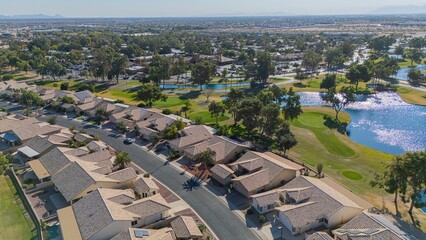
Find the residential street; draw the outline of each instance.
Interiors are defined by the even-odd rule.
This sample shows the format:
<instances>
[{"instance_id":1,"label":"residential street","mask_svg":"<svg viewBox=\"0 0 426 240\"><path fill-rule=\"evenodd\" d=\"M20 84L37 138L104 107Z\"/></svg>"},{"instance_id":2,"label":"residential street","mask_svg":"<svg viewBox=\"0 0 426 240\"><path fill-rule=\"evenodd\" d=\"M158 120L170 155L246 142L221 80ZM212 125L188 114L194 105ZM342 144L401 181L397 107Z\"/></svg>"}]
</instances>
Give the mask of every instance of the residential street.
<instances>
[{"instance_id":1,"label":"residential street","mask_svg":"<svg viewBox=\"0 0 426 240\"><path fill-rule=\"evenodd\" d=\"M247 227L243 221L235 214L218 198L202 185L188 189L188 184L192 183L191 178L179 171L174 167L164 163L160 159L144 150L135 144L125 145L122 137L116 138L109 136L110 132L105 130L99 129L92 126L83 126L83 123L78 122L71 119L67 119L60 115L57 116L57 124L66 127L74 126L78 128L85 128L88 133L99 136L102 141L111 146L116 150L128 152L134 163L148 172L162 183L173 191L193 208L206 223L216 235L220 239L226 240L229 239L240 239L244 240L253 239L259 239L255 233ZM46 121L49 115L39 118Z\"/></svg>"}]
</instances>

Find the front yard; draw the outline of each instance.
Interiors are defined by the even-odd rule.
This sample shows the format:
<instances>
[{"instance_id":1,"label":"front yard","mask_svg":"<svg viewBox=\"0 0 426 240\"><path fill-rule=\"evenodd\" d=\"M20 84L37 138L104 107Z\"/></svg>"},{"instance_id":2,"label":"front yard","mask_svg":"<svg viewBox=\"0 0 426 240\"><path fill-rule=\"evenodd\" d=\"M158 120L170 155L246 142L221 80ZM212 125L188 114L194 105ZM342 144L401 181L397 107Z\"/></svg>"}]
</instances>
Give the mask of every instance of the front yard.
<instances>
[{"instance_id":1,"label":"front yard","mask_svg":"<svg viewBox=\"0 0 426 240\"><path fill-rule=\"evenodd\" d=\"M20 199L18 194L11 181L7 176L0 175L0 239L26 240L33 239L37 239L36 229L24 207Z\"/></svg>"}]
</instances>

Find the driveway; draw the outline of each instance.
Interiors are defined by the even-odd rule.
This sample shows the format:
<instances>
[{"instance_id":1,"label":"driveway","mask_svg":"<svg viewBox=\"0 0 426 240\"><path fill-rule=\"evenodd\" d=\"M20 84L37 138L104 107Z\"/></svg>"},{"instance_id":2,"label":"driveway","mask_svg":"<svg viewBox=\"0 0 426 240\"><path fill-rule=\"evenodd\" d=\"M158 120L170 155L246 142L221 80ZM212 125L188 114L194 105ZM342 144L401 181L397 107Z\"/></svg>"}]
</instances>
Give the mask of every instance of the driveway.
<instances>
[{"instance_id":1,"label":"driveway","mask_svg":"<svg viewBox=\"0 0 426 240\"><path fill-rule=\"evenodd\" d=\"M191 178L156 156L149 153L136 144L124 145L122 137L114 138L108 136L109 132L101 129L89 126L83 126L83 124L63 117L58 115L57 124L66 127L74 126L78 128L84 128L90 134L98 135L100 139L117 150L127 152L135 164L139 166L173 191L194 209L206 223L219 239L236 239L246 240L259 238L252 230L248 229L244 222L236 215L217 197L202 185L195 187L188 188L188 183L192 182ZM39 119L46 121L49 116L44 116Z\"/></svg>"}]
</instances>

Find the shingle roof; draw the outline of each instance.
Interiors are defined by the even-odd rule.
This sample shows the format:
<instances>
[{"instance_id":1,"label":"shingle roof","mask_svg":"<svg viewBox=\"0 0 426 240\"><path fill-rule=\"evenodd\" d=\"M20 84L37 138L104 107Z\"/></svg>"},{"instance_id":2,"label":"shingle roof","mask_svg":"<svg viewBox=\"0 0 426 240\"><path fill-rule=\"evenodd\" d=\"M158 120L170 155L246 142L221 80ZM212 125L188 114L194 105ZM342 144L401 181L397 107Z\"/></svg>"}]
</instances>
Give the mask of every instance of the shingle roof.
<instances>
[{"instance_id":1,"label":"shingle roof","mask_svg":"<svg viewBox=\"0 0 426 240\"><path fill-rule=\"evenodd\" d=\"M226 178L234 173L234 171L226 166L227 165L221 164L217 164L209 170L213 173L214 173L221 178L224 179Z\"/></svg>"},{"instance_id":2,"label":"shingle roof","mask_svg":"<svg viewBox=\"0 0 426 240\"><path fill-rule=\"evenodd\" d=\"M170 144L178 148L184 149L190 146L200 142L211 138L212 137L212 133L204 126L200 125L194 125L196 126L191 126L183 130L182 131L182 137L169 141Z\"/></svg>"},{"instance_id":3,"label":"shingle roof","mask_svg":"<svg viewBox=\"0 0 426 240\"><path fill-rule=\"evenodd\" d=\"M169 228L162 228L157 230L151 229L143 229L129 228L112 238L111 240L175 240L173 229ZM138 231L143 231L148 235L141 238L136 236Z\"/></svg>"},{"instance_id":4,"label":"shingle roof","mask_svg":"<svg viewBox=\"0 0 426 240\"><path fill-rule=\"evenodd\" d=\"M333 240L333 238L331 236L324 232L314 232L314 233L310 235L305 239L308 240Z\"/></svg>"},{"instance_id":5,"label":"shingle roof","mask_svg":"<svg viewBox=\"0 0 426 240\"><path fill-rule=\"evenodd\" d=\"M252 199L255 199L260 207L265 207L272 204L276 203L280 201L280 192L283 192L278 189L275 189L267 192L256 194L251 196Z\"/></svg>"},{"instance_id":6,"label":"shingle roof","mask_svg":"<svg viewBox=\"0 0 426 240\"><path fill-rule=\"evenodd\" d=\"M100 189L97 189L85 197L74 204L72 206L76 220L78 226L83 239L88 239L111 223L116 220L122 220L133 221L134 215L128 212L122 211L122 205L109 200L107 200L124 194L129 194L129 190Z\"/></svg>"},{"instance_id":7,"label":"shingle roof","mask_svg":"<svg viewBox=\"0 0 426 240\"><path fill-rule=\"evenodd\" d=\"M129 180L134 179L138 176L133 168L124 168L126 169L119 170L108 175L107 174L107 178L115 180L121 182L125 182Z\"/></svg>"},{"instance_id":8,"label":"shingle roof","mask_svg":"<svg viewBox=\"0 0 426 240\"><path fill-rule=\"evenodd\" d=\"M196 223L192 217L188 216L179 216L170 223L172 228L175 233L175 234L178 239L183 238L187 238L202 237L203 235L199 229Z\"/></svg>"},{"instance_id":9,"label":"shingle roof","mask_svg":"<svg viewBox=\"0 0 426 240\"><path fill-rule=\"evenodd\" d=\"M239 176L239 177L232 179L232 181L236 182L240 182L242 186L243 187L249 192L259 189L268 184L269 184L269 177L268 179L269 173L269 169L264 169L259 171L258 171L251 174Z\"/></svg>"},{"instance_id":10,"label":"shingle roof","mask_svg":"<svg viewBox=\"0 0 426 240\"><path fill-rule=\"evenodd\" d=\"M49 137L40 135L34 137L33 138L26 142L25 146L27 146L39 153L43 153L45 151L53 145L49 140Z\"/></svg>"},{"instance_id":11,"label":"shingle roof","mask_svg":"<svg viewBox=\"0 0 426 240\"><path fill-rule=\"evenodd\" d=\"M142 193L154 190L154 191L159 190L159 188L156 183L151 179L153 178L145 177L138 177L135 183L135 191L139 193L139 194L143 194Z\"/></svg>"},{"instance_id":12,"label":"shingle roof","mask_svg":"<svg viewBox=\"0 0 426 240\"><path fill-rule=\"evenodd\" d=\"M129 205L124 207L123 209L140 217L143 218L155 215L159 213L162 213L170 209L163 197L159 194L157 194L152 196L138 200Z\"/></svg>"},{"instance_id":13,"label":"shingle roof","mask_svg":"<svg viewBox=\"0 0 426 240\"><path fill-rule=\"evenodd\" d=\"M344 206L359 209L361 212L361 208L356 204L345 196L318 179L303 176L299 176L282 187L283 191L293 192L297 189L304 189L311 188L311 196L301 203L287 204L277 209L285 215L294 227L300 227L305 226L308 222L313 222L324 216L329 217ZM291 199L291 195L286 195L286 197Z\"/></svg>"},{"instance_id":14,"label":"shingle roof","mask_svg":"<svg viewBox=\"0 0 426 240\"><path fill-rule=\"evenodd\" d=\"M402 231L380 215L372 214L366 212L362 212L340 228L334 231L334 234L337 235L337 239L347 240L354 239L358 239L362 237L366 239L381 239L397 240L408 239Z\"/></svg>"},{"instance_id":15,"label":"shingle roof","mask_svg":"<svg viewBox=\"0 0 426 240\"><path fill-rule=\"evenodd\" d=\"M39 159L40 161L49 173L52 176L58 172L69 164L76 159L71 156L67 155L62 152L70 149L68 148L54 148L45 154Z\"/></svg>"}]
</instances>

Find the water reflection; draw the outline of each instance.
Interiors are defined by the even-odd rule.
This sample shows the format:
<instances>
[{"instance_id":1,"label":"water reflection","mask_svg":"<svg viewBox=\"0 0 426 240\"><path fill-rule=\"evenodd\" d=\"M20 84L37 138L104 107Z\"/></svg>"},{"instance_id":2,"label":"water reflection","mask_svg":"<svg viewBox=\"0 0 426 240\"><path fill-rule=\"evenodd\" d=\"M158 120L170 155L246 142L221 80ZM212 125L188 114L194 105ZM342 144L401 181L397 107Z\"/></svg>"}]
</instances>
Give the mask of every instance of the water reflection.
<instances>
[{"instance_id":1,"label":"water reflection","mask_svg":"<svg viewBox=\"0 0 426 240\"><path fill-rule=\"evenodd\" d=\"M407 151L426 150L426 107L414 105L406 103L395 93L379 93L371 95L357 95L357 101L349 106L344 110L350 114L352 121L348 127L351 139L356 142L381 151L396 154L400 154ZM327 105L321 98L321 93L299 92L303 106L318 106Z\"/></svg>"},{"instance_id":2,"label":"water reflection","mask_svg":"<svg viewBox=\"0 0 426 240\"><path fill-rule=\"evenodd\" d=\"M408 81L408 74L411 69L412 68L403 68L399 70L396 75L395 74L396 79L406 81ZM426 64L421 64L423 65L418 65L416 68L416 69L421 70L426 70Z\"/></svg>"}]
</instances>

